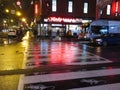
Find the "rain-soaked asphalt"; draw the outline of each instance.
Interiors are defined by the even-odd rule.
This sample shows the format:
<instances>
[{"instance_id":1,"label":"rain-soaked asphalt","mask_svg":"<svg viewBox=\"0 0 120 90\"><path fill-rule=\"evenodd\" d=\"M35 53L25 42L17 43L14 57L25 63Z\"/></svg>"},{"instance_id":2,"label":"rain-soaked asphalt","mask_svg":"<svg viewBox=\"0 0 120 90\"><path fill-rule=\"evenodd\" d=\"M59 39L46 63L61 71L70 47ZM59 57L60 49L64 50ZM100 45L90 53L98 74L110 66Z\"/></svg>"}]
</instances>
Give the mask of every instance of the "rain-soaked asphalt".
<instances>
[{"instance_id":1,"label":"rain-soaked asphalt","mask_svg":"<svg viewBox=\"0 0 120 90\"><path fill-rule=\"evenodd\" d=\"M29 35L30 33L28 32L21 42L17 42L17 41L13 42L9 41L9 43L5 41L5 44L0 45L0 90L101 90L99 89L108 90L120 90L120 69L119 59L120 61L118 46L114 47L94 47L84 44L77 42L64 41L48 40L39 40L35 41L35 40L31 38L29 40Z\"/></svg>"},{"instance_id":2,"label":"rain-soaked asphalt","mask_svg":"<svg viewBox=\"0 0 120 90\"><path fill-rule=\"evenodd\" d=\"M14 40L12 41L7 39L3 39L0 44L0 90L17 90L18 86L18 84L20 76L19 74L15 75L16 74L11 73L11 70L15 70L23 68L22 67L23 62L24 58L24 52L25 50L24 41L22 42L18 42ZM12 75L9 75L10 74Z\"/></svg>"}]
</instances>

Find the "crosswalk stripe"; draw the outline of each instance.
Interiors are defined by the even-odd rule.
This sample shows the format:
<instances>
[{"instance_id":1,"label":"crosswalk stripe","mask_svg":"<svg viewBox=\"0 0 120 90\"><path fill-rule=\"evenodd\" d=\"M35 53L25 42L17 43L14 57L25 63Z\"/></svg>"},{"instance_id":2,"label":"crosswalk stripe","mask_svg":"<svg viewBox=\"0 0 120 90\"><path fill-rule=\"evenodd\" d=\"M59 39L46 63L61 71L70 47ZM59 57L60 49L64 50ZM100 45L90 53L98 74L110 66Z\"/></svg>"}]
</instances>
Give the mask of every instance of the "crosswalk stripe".
<instances>
[{"instance_id":1,"label":"crosswalk stripe","mask_svg":"<svg viewBox=\"0 0 120 90\"><path fill-rule=\"evenodd\" d=\"M75 83L76 82L75 80L87 81L87 79L91 79L98 78L102 79L104 77L108 77L112 75L120 77L120 69L119 67L110 69L106 68L102 69L100 66L100 68L89 70L79 71L81 70L72 70L68 72L64 71L59 73L54 73L54 70L53 72L36 74L35 76L35 74L28 76L30 75L23 76L21 77L18 90L23 90L23 89L27 84L29 88L29 85L36 84L38 84L38 86L43 84L44 83L50 83L48 84L55 82L62 81L62 80L66 82L72 82L73 79ZM91 66L97 64L102 64L102 65L106 63L111 63L113 62L109 60L99 56L86 51L85 52L83 55L82 49L72 48L61 48L60 46L60 50L65 50L66 51L68 52L73 51L73 52L74 60L72 60L74 62L67 62L65 63L66 67L68 65L87 65ZM55 55L59 54L58 52L58 48L50 48L47 51L44 49L40 50L40 46L38 49L34 49L30 48L28 49L29 53L26 54L26 61L24 63L24 68L34 68L35 66L34 64L36 61L34 57L36 55L41 57L36 60L39 62L45 61L47 62L52 61L53 57L52 59L46 55L48 55L48 53L45 54L44 51L45 50L45 52L49 52L49 54ZM111 82L115 84L107 83L103 83L103 84L99 86L99 84L97 85L89 86L83 87L85 88L78 86L74 87L75 86L70 86L73 88L69 88L69 90L101 90L99 89L108 90L119 90L120 81L115 81L117 82ZM59 58L63 59L68 60L66 59L71 60L71 57L67 54L68 56L63 57L63 56ZM63 53L61 51L59 52ZM56 59L55 56L54 59ZM52 90L51 88L50 90ZM35 51L37 52L34 52ZM30 64L32 65L29 65Z\"/></svg>"},{"instance_id":2,"label":"crosswalk stripe","mask_svg":"<svg viewBox=\"0 0 120 90\"><path fill-rule=\"evenodd\" d=\"M109 63L112 61L95 61L93 62L78 62L74 63L76 62L70 63L65 64L67 65L85 65L96 64Z\"/></svg>"},{"instance_id":3,"label":"crosswalk stripe","mask_svg":"<svg viewBox=\"0 0 120 90\"><path fill-rule=\"evenodd\" d=\"M105 70L100 70L86 71L72 72L65 73L51 74L40 75L30 76L24 77L24 83L31 83L44 82L48 82L55 81L64 80L75 79L84 78L95 77L102 76L115 75L120 74L120 69L109 69Z\"/></svg>"},{"instance_id":4,"label":"crosswalk stripe","mask_svg":"<svg viewBox=\"0 0 120 90\"><path fill-rule=\"evenodd\" d=\"M71 60L74 58L70 59L72 58L69 56L64 56L64 54L61 58L62 60L63 58L65 62L65 60L69 61L67 60L72 61L70 60L74 61L78 60L80 62L66 62L63 64L70 65L79 65L94 64L108 63L113 62L109 60L104 58L97 55L91 54L93 53L86 52L85 55L84 54L83 56L81 51L78 56L78 54L75 54L74 60ZM37 54L28 54L27 58L28 60L27 59L25 68L32 68L36 66L34 65L36 61L39 62L40 63L46 61L46 62L49 61L49 62L52 61L50 57L46 55L42 55L37 53ZM37 55L35 56L40 57L36 60L35 61L34 55Z\"/></svg>"},{"instance_id":5,"label":"crosswalk stripe","mask_svg":"<svg viewBox=\"0 0 120 90\"><path fill-rule=\"evenodd\" d=\"M98 86L94 86L82 88L81 88L67 89L70 90L120 90L120 83L116 83L114 84L102 85Z\"/></svg>"},{"instance_id":6,"label":"crosswalk stripe","mask_svg":"<svg viewBox=\"0 0 120 90\"><path fill-rule=\"evenodd\" d=\"M102 64L106 63L110 63L113 62L108 60L97 58L88 58L88 60L94 60L92 61L87 61L87 59L79 59L79 61L77 62L69 62L65 61L67 62L64 61L64 64L67 65L89 65L96 64L100 64L104 63ZM36 60L32 59L26 61L25 69L26 68L32 68L36 67L35 64L35 62L39 62L40 63L45 62L49 62L53 61L51 60L47 58L48 59L40 59ZM69 58L69 60L70 60L70 59ZM74 59L74 61L75 61L75 60ZM84 60L85 60L85 61L84 62ZM37 65L37 67L38 67L38 66Z\"/></svg>"}]
</instances>

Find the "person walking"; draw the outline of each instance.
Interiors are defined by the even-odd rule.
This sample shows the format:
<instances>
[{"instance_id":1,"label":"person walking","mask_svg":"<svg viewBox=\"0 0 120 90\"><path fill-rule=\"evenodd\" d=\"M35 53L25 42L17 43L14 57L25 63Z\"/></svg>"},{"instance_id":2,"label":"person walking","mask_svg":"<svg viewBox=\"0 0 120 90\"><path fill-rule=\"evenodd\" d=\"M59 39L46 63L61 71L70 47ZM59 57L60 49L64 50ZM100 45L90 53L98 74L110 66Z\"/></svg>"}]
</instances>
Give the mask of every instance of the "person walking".
<instances>
[{"instance_id":1,"label":"person walking","mask_svg":"<svg viewBox=\"0 0 120 90\"><path fill-rule=\"evenodd\" d=\"M59 37L60 35L60 31L58 29L56 35L57 36Z\"/></svg>"},{"instance_id":2,"label":"person walking","mask_svg":"<svg viewBox=\"0 0 120 90\"><path fill-rule=\"evenodd\" d=\"M22 28L19 28L16 33L17 35L17 37L18 41L22 41L23 33Z\"/></svg>"},{"instance_id":3,"label":"person walking","mask_svg":"<svg viewBox=\"0 0 120 90\"><path fill-rule=\"evenodd\" d=\"M33 32L35 39L37 39L38 33L37 29L34 29Z\"/></svg>"}]
</instances>

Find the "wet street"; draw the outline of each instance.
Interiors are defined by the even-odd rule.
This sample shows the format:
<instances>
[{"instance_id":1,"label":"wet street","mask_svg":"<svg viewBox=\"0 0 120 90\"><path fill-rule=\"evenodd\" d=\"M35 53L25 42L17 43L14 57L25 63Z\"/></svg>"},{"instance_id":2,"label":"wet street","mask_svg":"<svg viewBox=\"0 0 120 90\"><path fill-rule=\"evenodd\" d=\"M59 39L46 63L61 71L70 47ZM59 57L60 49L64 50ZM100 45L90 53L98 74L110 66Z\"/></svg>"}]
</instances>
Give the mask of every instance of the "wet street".
<instances>
[{"instance_id":1,"label":"wet street","mask_svg":"<svg viewBox=\"0 0 120 90\"><path fill-rule=\"evenodd\" d=\"M30 33L28 32L21 42L16 42L4 44L1 44L0 47L0 90L102 90L120 90L120 56L120 52L119 50L120 46L110 46L106 47L98 46L92 46L87 43L83 41L79 41L75 42L71 41L63 41L45 40L47 39L41 40L35 40L31 38L29 40Z\"/></svg>"}]
</instances>

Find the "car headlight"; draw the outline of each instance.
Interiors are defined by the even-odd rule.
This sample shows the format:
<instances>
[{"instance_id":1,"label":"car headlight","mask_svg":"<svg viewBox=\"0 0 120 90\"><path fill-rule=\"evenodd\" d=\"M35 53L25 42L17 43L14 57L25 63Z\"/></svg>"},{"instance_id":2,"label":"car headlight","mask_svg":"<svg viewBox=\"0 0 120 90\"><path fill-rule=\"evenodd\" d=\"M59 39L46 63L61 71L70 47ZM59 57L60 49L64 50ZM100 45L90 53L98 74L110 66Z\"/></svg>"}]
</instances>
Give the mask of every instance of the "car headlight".
<instances>
[{"instance_id":1,"label":"car headlight","mask_svg":"<svg viewBox=\"0 0 120 90\"><path fill-rule=\"evenodd\" d=\"M101 42L103 40L101 39L96 39L97 42Z\"/></svg>"}]
</instances>

